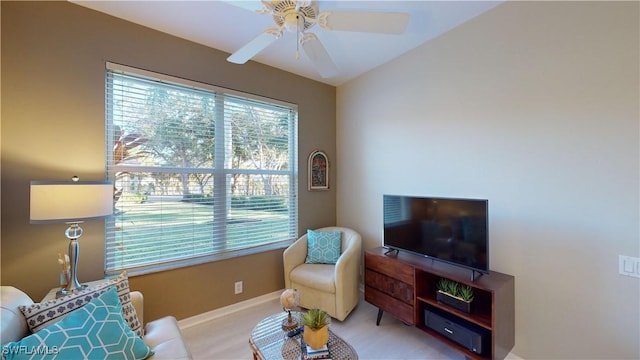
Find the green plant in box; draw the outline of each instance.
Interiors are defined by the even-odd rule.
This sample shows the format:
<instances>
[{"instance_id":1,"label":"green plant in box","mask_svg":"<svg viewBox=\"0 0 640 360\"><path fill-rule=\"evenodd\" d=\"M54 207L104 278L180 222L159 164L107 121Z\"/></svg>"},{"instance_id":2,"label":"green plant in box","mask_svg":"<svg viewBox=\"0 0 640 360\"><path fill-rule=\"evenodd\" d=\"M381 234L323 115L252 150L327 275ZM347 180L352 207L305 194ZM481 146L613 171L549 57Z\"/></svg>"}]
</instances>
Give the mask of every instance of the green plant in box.
<instances>
[{"instance_id":1,"label":"green plant in box","mask_svg":"<svg viewBox=\"0 0 640 360\"><path fill-rule=\"evenodd\" d=\"M438 290L445 292L447 292L449 280L442 278L441 278L437 286L438 286Z\"/></svg>"},{"instance_id":2,"label":"green plant in box","mask_svg":"<svg viewBox=\"0 0 640 360\"><path fill-rule=\"evenodd\" d=\"M473 289L471 286L465 285L460 287L458 297L459 297L468 302L471 302L474 298L474 294Z\"/></svg>"},{"instance_id":3,"label":"green plant in box","mask_svg":"<svg viewBox=\"0 0 640 360\"><path fill-rule=\"evenodd\" d=\"M459 292L459 285L457 282L451 281L450 281L446 292L454 296L458 296Z\"/></svg>"},{"instance_id":4,"label":"green plant in box","mask_svg":"<svg viewBox=\"0 0 640 360\"><path fill-rule=\"evenodd\" d=\"M438 301L453 307L457 309L468 313L471 312L471 302L474 298L474 291L472 287L468 285L463 285L455 281L443 278L437 283L438 291L436 295Z\"/></svg>"},{"instance_id":5,"label":"green plant in box","mask_svg":"<svg viewBox=\"0 0 640 360\"><path fill-rule=\"evenodd\" d=\"M441 279L439 283L438 284L438 289L443 292L447 293L453 296L458 296L459 291L459 287L460 287L458 283L454 281L446 279Z\"/></svg>"}]
</instances>

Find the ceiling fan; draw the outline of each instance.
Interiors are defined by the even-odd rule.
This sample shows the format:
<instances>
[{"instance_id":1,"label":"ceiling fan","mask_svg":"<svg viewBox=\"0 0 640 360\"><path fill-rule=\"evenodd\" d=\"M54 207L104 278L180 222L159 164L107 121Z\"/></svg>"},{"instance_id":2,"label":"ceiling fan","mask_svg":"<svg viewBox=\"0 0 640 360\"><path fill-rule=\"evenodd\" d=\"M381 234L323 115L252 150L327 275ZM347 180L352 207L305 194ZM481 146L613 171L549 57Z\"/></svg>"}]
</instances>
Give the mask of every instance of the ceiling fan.
<instances>
[{"instance_id":1,"label":"ceiling fan","mask_svg":"<svg viewBox=\"0 0 640 360\"><path fill-rule=\"evenodd\" d=\"M268 28L261 34L232 54L227 59L231 63L244 64L282 36L284 30L296 33L299 45L314 65L319 74L324 78L329 78L337 75L338 71L336 66L324 46L313 32L305 32L316 25L325 30L365 32L388 34L400 34L404 32L408 24L409 14L393 12L364 12L342 11L319 11L317 0L261 0L263 8L256 12L272 16L277 27ZM300 55L296 51L296 56Z\"/></svg>"}]
</instances>

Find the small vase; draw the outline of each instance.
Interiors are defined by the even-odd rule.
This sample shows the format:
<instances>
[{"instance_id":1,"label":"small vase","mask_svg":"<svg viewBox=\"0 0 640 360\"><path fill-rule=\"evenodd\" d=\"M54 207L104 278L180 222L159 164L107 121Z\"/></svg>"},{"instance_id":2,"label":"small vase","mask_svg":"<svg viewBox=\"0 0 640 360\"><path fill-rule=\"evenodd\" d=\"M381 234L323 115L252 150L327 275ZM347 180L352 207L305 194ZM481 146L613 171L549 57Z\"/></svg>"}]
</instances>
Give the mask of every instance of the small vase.
<instances>
[{"instance_id":1,"label":"small vase","mask_svg":"<svg viewBox=\"0 0 640 360\"><path fill-rule=\"evenodd\" d=\"M60 273L60 280L59 278L61 288L66 288L67 284L68 284L66 272L62 271Z\"/></svg>"},{"instance_id":2,"label":"small vase","mask_svg":"<svg viewBox=\"0 0 640 360\"><path fill-rule=\"evenodd\" d=\"M305 343L315 350L322 348L328 342L329 336L328 330L328 326L325 326L319 329L313 329L306 326L304 327L303 338Z\"/></svg>"}]
</instances>

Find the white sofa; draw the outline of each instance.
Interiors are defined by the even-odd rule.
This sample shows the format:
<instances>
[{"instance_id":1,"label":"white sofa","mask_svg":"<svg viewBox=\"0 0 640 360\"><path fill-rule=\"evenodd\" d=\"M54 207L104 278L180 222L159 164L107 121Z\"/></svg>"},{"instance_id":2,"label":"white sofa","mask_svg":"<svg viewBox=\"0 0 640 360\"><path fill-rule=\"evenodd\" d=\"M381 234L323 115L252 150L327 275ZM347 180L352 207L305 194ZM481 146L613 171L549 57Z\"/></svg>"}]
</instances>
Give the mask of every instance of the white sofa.
<instances>
[{"instance_id":1,"label":"white sofa","mask_svg":"<svg viewBox=\"0 0 640 360\"><path fill-rule=\"evenodd\" d=\"M299 305L305 308L319 308L324 310L332 317L341 321L347 317L357 304L359 299L358 291L361 256L361 235L352 229L341 227L324 227L316 231L342 231L341 254L335 265L327 264L306 264L305 260L307 256L307 234L302 236L284 251L283 256L285 284L286 288L297 289L300 297Z\"/></svg>"},{"instance_id":2,"label":"white sofa","mask_svg":"<svg viewBox=\"0 0 640 360\"><path fill-rule=\"evenodd\" d=\"M155 353L147 359L191 359L191 355L179 329L176 319L170 315L144 325L145 333L143 340ZM18 307L22 305L30 305L34 303L29 296L17 288L10 286L0 286L0 344L19 340L30 334L25 318ZM135 291L131 291L130 296L140 322L144 324L143 301L142 293Z\"/></svg>"}]
</instances>

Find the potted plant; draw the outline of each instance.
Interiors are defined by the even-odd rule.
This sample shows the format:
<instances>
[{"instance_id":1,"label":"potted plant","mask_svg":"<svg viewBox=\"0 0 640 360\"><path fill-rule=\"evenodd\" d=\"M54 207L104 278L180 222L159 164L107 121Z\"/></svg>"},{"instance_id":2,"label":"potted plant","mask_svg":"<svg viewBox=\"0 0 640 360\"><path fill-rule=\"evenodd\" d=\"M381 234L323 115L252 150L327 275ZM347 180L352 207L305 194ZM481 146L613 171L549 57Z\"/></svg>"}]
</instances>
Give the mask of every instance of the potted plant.
<instances>
[{"instance_id":1,"label":"potted plant","mask_svg":"<svg viewBox=\"0 0 640 360\"><path fill-rule=\"evenodd\" d=\"M310 309L302 315L301 322L304 327L303 338L305 343L315 350L322 348L327 343L329 338L328 327L330 321L330 317L324 310L318 309Z\"/></svg>"},{"instance_id":2,"label":"potted plant","mask_svg":"<svg viewBox=\"0 0 640 360\"><path fill-rule=\"evenodd\" d=\"M457 282L442 278L438 284L438 290L436 295L437 301L450 306L467 313L471 313L471 306L474 296L473 288L467 285L463 285Z\"/></svg>"}]
</instances>

